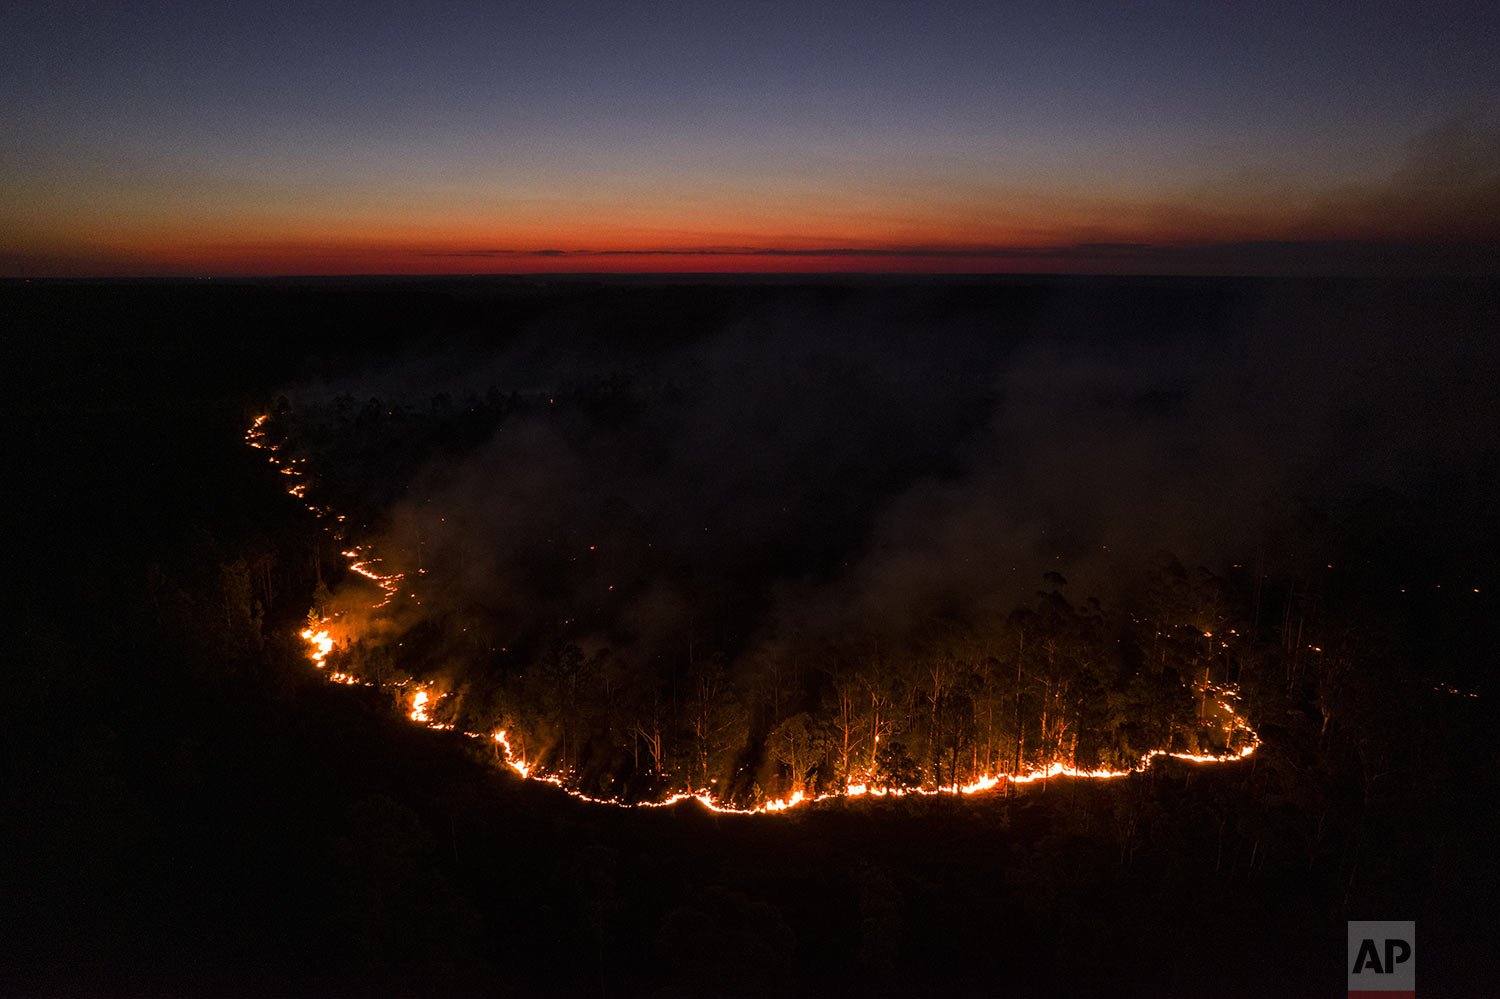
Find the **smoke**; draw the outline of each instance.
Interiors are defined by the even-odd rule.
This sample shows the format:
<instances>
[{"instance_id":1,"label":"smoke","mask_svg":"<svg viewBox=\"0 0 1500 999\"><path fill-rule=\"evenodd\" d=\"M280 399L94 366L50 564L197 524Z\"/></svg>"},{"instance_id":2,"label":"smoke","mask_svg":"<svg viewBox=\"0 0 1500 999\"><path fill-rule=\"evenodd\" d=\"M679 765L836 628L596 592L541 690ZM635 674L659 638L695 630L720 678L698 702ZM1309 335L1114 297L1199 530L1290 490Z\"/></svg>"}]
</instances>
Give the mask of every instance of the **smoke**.
<instances>
[{"instance_id":1,"label":"smoke","mask_svg":"<svg viewBox=\"0 0 1500 999\"><path fill-rule=\"evenodd\" d=\"M1213 568L1258 560L1270 571L1293 571L1331 556L1329 513L1377 489L1424 497L1464 470L1496 467L1495 350L1485 334L1494 307L1464 286L1334 283L1153 285L1094 282L1025 287L877 286L828 291L775 288L676 291L715 302L683 325L619 334L609 315L563 306L497 347L470 340L315 393L379 391L413 398L520 393L520 400L483 443L430 460L411 479L374 543L408 572L422 570L423 616L488 647L531 652L557 637L643 659L691 655L694 648L744 655L762 644L876 636L902 640L1002 613L1054 571L1069 579L1069 595L1119 599L1131 573L1159 549ZM622 289L618 295L662 302L662 290Z\"/></svg>"},{"instance_id":2,"label":"smoke","mask_svg":"<svg viewBox=\"0 0 1500 999\"><path fill-rule=\"evenodd\" d=\"M1335 204L1330 213L1336 216L1342 208L1351 208L1372 230L1401 233L1411 237L1451 241L1462 238L1487 241L1492 247L1500 238L1500 145L1500 128L1473 115L1449 119L1417 135L1406 144L1403 163L1385 186L1351 195L1349 205Z\"/></svg>"}]
</instances>

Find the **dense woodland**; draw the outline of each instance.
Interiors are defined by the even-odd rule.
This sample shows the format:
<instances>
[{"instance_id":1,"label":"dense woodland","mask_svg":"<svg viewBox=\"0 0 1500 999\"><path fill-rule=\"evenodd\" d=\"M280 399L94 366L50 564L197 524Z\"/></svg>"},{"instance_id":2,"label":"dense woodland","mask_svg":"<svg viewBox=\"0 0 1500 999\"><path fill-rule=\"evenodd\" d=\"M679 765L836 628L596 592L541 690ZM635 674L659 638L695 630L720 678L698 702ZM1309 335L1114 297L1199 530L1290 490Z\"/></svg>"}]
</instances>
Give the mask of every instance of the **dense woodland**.
<instances>
[{"instance_id":1,"label":"dense woodland","mask_svg":"<svg viewBox=\"0 0 1500 999\"><path fill-rule=\"evenodd\" d=\"M316 567L324 586L312 619L336 612L330 586L353 588L354 626L329 657L330 670L388 687L412 676L446 695L435 718L467 730L507 729L521 755L591 794L633 799L667 792L708 790L725 799L751 804L796 793L822 793L854 783L897 788L966 784L986 775L1028 772L1058 761L1083 769L1129 769L1153 749L1217 756L1243 748L1252 738L1233 718L1245 663L1295 689L1310 669L1331 673L1357 649L1314 647L1315 581L1233 580L1184 566L1166 552L1139 573L1138 601L1126 611L1107 611L1096 596L1071 603L1066 578L1054 570L1038 576L1035 597L985 620L946 619L934 637L892 646L877 631L755 653L680 636L676 655L633 655L597 641L588 649L568 637L590 626L588 604L556 600L510 631L444 611L443 574L459 568L428 555L420 576L409 558L397 605L378 617L416 619L394 630L358 612L371 584L346 573L323 552ZM315 430L299 439L297 417L282 399L266 432L311 475L310 502L323 501L320 477L346 484L329 509L369 509L363 482L399 492L407 462L488 437L504 421L539 412L565 421L572 406L619 419L622 409L669 404L615 382L524 398L493 390L460 406L438 397L421 409L370 399L360 408L345 396L308 420ZM643 588L680 569L642 544L616 541L635 558L616 558L615 574ZM596 572L554 547L539 546L532 578ZM684 609L684 621L712 621L754 598L738 590ZM256 579L238 589L241 618L272 593L267 564L244 567ZM574 588L546 581L537 588L569 592ZM639 517L617 499L618 517ZM1284 692L1267 679L1266 696Z\"/></svg>"},{"instance_id":2,"label":"dense woodland","mask_svg":"<svg viewBox=\"0 0 1500 999\"><path fill-rule=\"evenodd\" d=\"M770 682L744 665L752 637L737 633L656 666L643 684L638 665L539 627L512 665L478 658L472 675L445 668L445 711L532 731L548 764L587 786L638 797L719 774L742 796L835 784L865 762L873 732L889 733L873 765L892 782L933 785L982 768L1057 755L1105 764L1157 743L1213 748L1196 682L1234 683L1264 746L1247 762L1209 769L1162 762L1140 777L1098 785L1058 779L1011 796L863 801L767 819L708 816L690 804L660 812L590 808L508 774L466 739L405 724L382 691L331 686L316 678L295 635L312 606L343 587L337 546L239 437L258 408L320 353L397 351L411 325L454 330L556 307L527 287L46 285L4 288L4 324L16 355L5 435L27 488L13 490L12 573L21 584L4 640L11 707L0 770L4 796L0 977L8 992L707 994L924 994L964 986L1029 994L1327 994L1340 984L1346 918L1416 918L1425 993L1473 995L1495 979L1497 765L1490 594L1449 585L1494 562L1487 499L1437 511L1420 496L1373 496L1325 513L1337 572L1283 578L1149 560L1134 605L1093 604L1063 580L1035 577L1030 598L907 648L816 647L789 656ZM559 299L698 316L738 291L568 287ZM1122 297L1172 313L1188 299L1259 292L1167 285L1083 293L1078 308L1111 315ZM455 658L442 618L413 624L393 671ZM1017 311L1050 291L1025 286L966 291ZM381 669L375 648L346 652L355 669ZM661 758L648 760L652 718L664 725Z\"/></svg>"}]
</instances>

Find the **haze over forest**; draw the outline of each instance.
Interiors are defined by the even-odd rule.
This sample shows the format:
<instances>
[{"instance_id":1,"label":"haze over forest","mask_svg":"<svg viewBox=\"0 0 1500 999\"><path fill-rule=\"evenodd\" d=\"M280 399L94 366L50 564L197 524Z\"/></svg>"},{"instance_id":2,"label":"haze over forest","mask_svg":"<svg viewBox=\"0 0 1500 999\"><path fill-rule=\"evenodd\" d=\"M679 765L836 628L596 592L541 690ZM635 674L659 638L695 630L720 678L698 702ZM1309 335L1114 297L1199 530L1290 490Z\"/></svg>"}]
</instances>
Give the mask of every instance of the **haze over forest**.
<instances>
[{"instance_id":1,"label":"haze over forest","mask_svg":"<svg viewBox=\"0 0 1500 999\"><path fill-rule=\"evenodd\" d=\"M769 288L710 298L687 289L615 291L610 311L559 310L505 332L413 347L394 360L290 388L269 427L310 470L309 499L355 515L348 536L380 557L380 572L406 574L394 604L371 614L371 583L355 575L318 606L356 651L334 661L360 677L407 670L453 695L442 717L521 730L530 757L588 777L594 790L719 786L745 796L891 779L896 762L877 763L877 734L914 757L899 779L929 785L1063 759L1080 766L1117 766L1153 749L1224 752L1232 734L1197 708L1188 688L1210 679L1233 690L1257 640L1296 626L1310 596L1366 571L1343 556L1421 509L1447 508L1425 525L1425 542L1456 550L1489 499L1481 463L1500 439L1488 388L1496 361L1467 296L1383 286L1201 286L1187 291L1091 283L1043 294L899 284L856 292ZM1406 584L1478 587L1488 572L1473 559L1460 566L1411 563ZM1028 665L1027 641L1070 644L1071 667ZM883 701L907 704L903 717L881 721ZM1169 667L1160 636L1181 642ZM1307 655L1287 633L1283 652Z\"/></svg>"}]
</instances>

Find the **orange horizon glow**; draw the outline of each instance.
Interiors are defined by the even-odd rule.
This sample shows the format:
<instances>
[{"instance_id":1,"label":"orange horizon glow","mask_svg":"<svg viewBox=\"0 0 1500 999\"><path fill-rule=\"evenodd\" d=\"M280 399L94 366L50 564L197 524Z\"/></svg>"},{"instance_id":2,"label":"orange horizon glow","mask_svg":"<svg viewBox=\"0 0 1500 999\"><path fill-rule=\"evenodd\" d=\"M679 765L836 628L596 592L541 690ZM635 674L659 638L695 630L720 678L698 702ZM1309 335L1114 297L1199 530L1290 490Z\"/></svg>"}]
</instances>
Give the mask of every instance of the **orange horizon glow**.
<instances>
[{"instance_id":1,"label":"orange horizon glow","mask_svg":"<svg viewBox=\"0 0 1500 999\"><path fill-rule=\"evenodd\" d=\"M1242 182L1171 193L1122 187L1085 191L1077 182L997 186L940 179L906 188L888 183L843 188L822 177L816 181L781 180L753 190L694 186L672 199L650 190L603 188L588 198L562 188L532 200L508 199L472 185L453 192L377 190L310 193L297 203L187 186L174 198L157 191L72 193L70 206L28 218L0 252L0 277L213 276L732 273L1267 273L1378 268L1390 249L1424 247L1440 269L1495 271L1497 234L1487 191L1416 190L1392 181L1322 189L1303 186L1259 189ZM1328 246L1354 246L1362 259L1352 260ZM95 210L102 202L114 205L103 217Z\"/></svg>"},{"instance_id":2,"label":"orange horizon glow","mask_svg":"<svg viewBox=\"0 0 1500 999\"><path fill-rule=\"evenodd\" d=\"M1075 177L991 182L949 176L845 182L830 176L725 179L682 177L670 196L644 178L558 182L521 198L506 177L471 181L450 190L374 186L302 191L222 190L208 182L189 182L171 192L153 183L127 192L87 188L34 195L50 208L19 216L0 252L0 277L256 277L320 275L916 273L1354 273L1409 269L1491 273L1500 271L1500 236L1489 187L1466 180L1416 185L1399 172L1358 185L1256 184L1232 177L1207 186L1151 189L1126 180L1090 188Z\"/></svg>"},{"instance_id":3,"label":"orange horizon glow","mask_svg":"<svg viewBox=\"0 0 1500 999\"><path fill-rule=\"evenodd\" d=\"M889 274L1130 273L1297 273L1310 268L1298 262L1300 254L1312 254L1314 272L1327 260L1335 273L1387 258L1398 264L1415 252L1430 255L1437 270L1495 273L1499 241L1481 238L1466 242L1438 241L1421 234L1414 238L1369 238L1332 233L1322 238L1290 238L1269 233L1213 233L1211 238L1174 231L1160 236L1109 233L1077 239L951 240L940 238L887 241L871 238L710 239L651 242L601 238L597 242L454 239L417 240L354 238L269 240L195 240L172 238L80 245L64 243L0 251L0 279L22 277L241 277L464 275L880 273ZM1265 252L1244 254L1242 247L1263 248Z\"/></svg>"}]
</instances>

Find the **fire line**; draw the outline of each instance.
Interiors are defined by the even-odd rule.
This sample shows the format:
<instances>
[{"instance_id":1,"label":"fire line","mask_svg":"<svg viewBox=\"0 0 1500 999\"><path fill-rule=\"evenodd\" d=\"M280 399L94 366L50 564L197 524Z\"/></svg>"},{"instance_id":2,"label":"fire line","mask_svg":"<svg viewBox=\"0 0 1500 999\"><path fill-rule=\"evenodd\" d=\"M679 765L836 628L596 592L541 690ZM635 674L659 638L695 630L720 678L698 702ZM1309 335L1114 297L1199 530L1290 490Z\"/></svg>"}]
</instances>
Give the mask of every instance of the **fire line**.
<instances>
[{"instance_id":1,"label":"fire line","mask_svg":"<svg viewBox=\"0 0 1500 999\"><path fill-rule=\"evenodd\" d=\"M866 782L849 782L845 787L811 796L802 791L749 807L738 807L723 800L708 789L678 792L656 801L631 801L590 795L568 785L562 775L544 773L512 746L508 729L485 733L462 730L463 737L492 742L507 768L524 780L546 783L584 803L624 808L663 808L691 800L714 813L740 815L774 814L809 805L858 797L953 796L978 794L1004 785L1021 786L1056 778L1111 780L1146 771L1157 758L1207 765L1227 763L1249 758L1262 743L1258 734L1222 696L1214 702L1228 715L1228 730L1245 740L1239 749L1216 756L1152 749L1126 769L1083 769L1058 761L1028 772L988 774L967 783L928 788L873 785ZM269 414L257 416L244 436L248 446L267 453L268 462L294 481L287 491L317 517L343 523L345 518L306 500L305 459L282 459L278 447L267 438L265 427ZM334 619L326 618L300 631L310 662L331 682L349 685L378 686L373 682L326 669L336 643L329 628ZM383 594L370 608L382 609L399 595L404 573L382 574L373 567L381 563L368 546L354 546L342 552L351 571L375 584ZM445 695L433 692L428 685L411 678L383 684L393 688L414 687L407 701L406 717L414 723L439 731L455 731L456 726L435 720L432 713Z\"/></svg>"}]
</instances>

